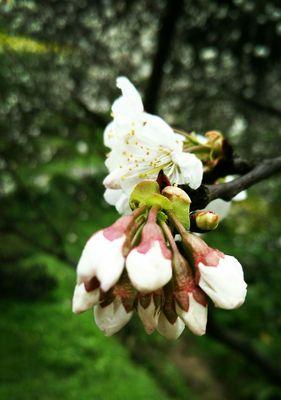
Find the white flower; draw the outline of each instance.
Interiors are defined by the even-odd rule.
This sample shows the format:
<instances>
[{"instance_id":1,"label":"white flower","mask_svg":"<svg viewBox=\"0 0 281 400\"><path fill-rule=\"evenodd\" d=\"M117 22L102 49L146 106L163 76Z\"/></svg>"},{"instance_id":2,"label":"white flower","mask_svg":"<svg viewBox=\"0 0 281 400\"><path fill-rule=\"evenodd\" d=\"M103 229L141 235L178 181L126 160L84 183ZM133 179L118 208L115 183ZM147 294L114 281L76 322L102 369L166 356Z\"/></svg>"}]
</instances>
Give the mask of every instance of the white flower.
<instances>
[{"instance_id":1,"label":"white flower","mask_svg":"<svg viewBox=\"0 0 281 400\"><path fill-rule=\"evenodd\" d=\"M192 293L188 293L189 302L189 306L188 311L184 311L181 307L176 304L176 311L179 317L183 320L185 324L194 334L199 336L204 335L206 331L207 319L207 307L197 302Z\"/></svg>"},{"instance_id":2,"label":"white flower","mask_svg":"<svg viewBox=\"0 0 281 400\"><path fill-rule=\"evenodd\" d=\"M172 269L171 258L167 258L163 253L159 241L154 241L146 252L139 251L139 247L133 249L129 254L126 261L126 266L130 280L135 288L141 292L151 292L157 290L165 285L172 277Z\"/></svg>"},{"instance_id":3,"label":"white flower","mask_svg":"<svg viewBox=\"0 0 281 400\"><path fill-rule=\"evenodd\" d=\"M184 330L185 326L184 322L178 317L173 325L168 320L163 312L161 312L159 316L157 329L159 333L167 339L170 340L174 340L178 338Z\"/></svg>"},{"instance_id":4,"label":"white flower","mask_svg":"<svg viewBox=\"0 0 281 400\"><path fill-rule=\"evenodd\" d=\"M81 283L76 285L74 292L72 303L72 311L75 313L81 313L93 307L93 306L99 302L100 289L98 288L91 291L86 291L84 283Z\"/></svg>"},{"instance_id":5,"label":"white flower","mask_svg":"<svg viewBox=\"0 0 281 400\"><path fill-rule=\"evenodd\" d=\"M192 189L198 188L201 184L203 173L203 167L201 162L195 155L183 152L183 145L184 137L174 133L173 129L161 118L144 112L140 96L136 89L127 78L122 77L117 79L117 85L122 91L122 96L114 102L112 107L113 117L113 121L106 128L104 134L104 142L107 147L112 148L105 163L110 173L103 182L107 188L122 190L116 200L116 205L123 193L129 196L134 186L140 181L144 179L156 179L161 168L170 180L172 184L189 184Z\"/></svg>"},{"instance_id":6,"label":"white flower","mask_svg":"<svg viewBox=\"0 0 281 400\"><path fill-rule=\"evenodd\" d=\"M156 329L158 321L159 313L157 309L156 308L153 298L153 296L152 295L148 306L146 307L143 306L139 300L137 308L138 314L143 324L146 331L149 336Z\"/></svg>"},{"instance_id":7,"label":"white flower","mask_svg":"<svg viewBox=\"0 0 281 400\"><path fill-rule=\"evenodd\" d=\"M105 307L98 305L94 307L94 313L95 321L100 330L103 331L106 336L111 336L123 328L128 322L132 316L133 312L132 311L127 313L120 299L116 298L112 303Z\"/></svg>"},{"instance_id":8,"label":"white flower","mask_svg":"<svg viewBox=\"0 0 281 400\"><path fill-rule=\"evenodd\" d=\"M210 266L206 265L202 262L197 263L200 274L199 285L203 290L213 301L216 306L225 309L233 309L242 305L245 300L247 289L247 285L244 280L244 276L242 267L238 260L234 256L225 255L224 257L220 257L217 266Z\"/></svg>"},{"instance_id":9,"label":"white flower","mask_svg":"<svg viewBox=\"0 0 281 400\"><path fill-rule=\"evenodd\" d=\"M115 206L117 211L121 214L128 215L131 213L131 209L129 205L129 194L123 191L122 189L118 190L110 189L106 189L104 193L104 198L109 205Z\"/></svg>"},{"instance_id":10,"label":"white flower","mask_svg":"<svg viewBox=\"0 0 281 400\"><path fill-rule=\"evenodd\" d=\"M126 238L124 234L113 240L108 239L104 234L103 229L91 237L87 243L83 251L77 267L78 283L80 283L89 280L95 276L100 280L102 291L107 291L117 282L121 275L124 267L124 258L122 252L122 247Z\"/></svg>"}]
</instances>

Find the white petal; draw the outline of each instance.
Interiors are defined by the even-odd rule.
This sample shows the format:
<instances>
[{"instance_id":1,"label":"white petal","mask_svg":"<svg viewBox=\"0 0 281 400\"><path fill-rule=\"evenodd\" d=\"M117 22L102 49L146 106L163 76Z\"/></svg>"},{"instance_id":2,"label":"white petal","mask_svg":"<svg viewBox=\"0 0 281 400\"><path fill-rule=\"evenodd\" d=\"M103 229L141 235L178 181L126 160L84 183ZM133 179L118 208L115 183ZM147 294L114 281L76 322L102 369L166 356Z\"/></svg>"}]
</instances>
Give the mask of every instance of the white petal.
<instances>
[{"instance_id":1,"label":"white petal","mask_svg":"<svg viewBox=\"0 0 281 400\"><path fill-rule=\"evenodd\" d=\"M120 181L122 176L124 175L124 171L121 169L117 169L110 172L103 181L103 185L107 188L112 189L120 189L121 187Z\"/></svg>"},{"instance_id":2,"label":"white petal","mask_svg":"<svg viewBox=\"0 0 281 400\"><path fill-rule=\"evenodd\" d=\"M102 290L106 292L118 281L121 275L124 268L125 260L122 251L122 247L127 236L123 235L121 237L112 241L109 241L109 245L107 247L107 251L100 257L98 262L96 271L96 275L100 282Z\"/></svg>"},{"instance_id":3,"label":"white petal","mask_svg":"<svg viewBox=\"0 0 281 400\"><path fill-rule=\"evenodd\" d=\"M121 214L128 215L132 213L131 209L129 205L129 198L128 194L121 189L106 189L105 193L104 194L104 198L108 204L115 206L117 211Z\"/></svg>"},{"instance_id":4,"label":"white petal","mask_svg":"<svg viewBox=\"0 0 281 400\"><path fill-rule=\"evenodd\" d=\"M211 211L215 213L216 214L218 214L221 220L225 218L228 214L230 210L231 206L231 202L227 202L221 199L218 199L211 201L204 210L207 211Z\"/></svg>"},{"instance_id":5,"label":"white petal","mask_svg":"<svg viewBox=\"0 0 281 400\"><path fill-rule=\"evenodd\" d=\"M117 80L117 87L121 89L123 95L115 101L112 106L112 110L113 116L115 120L120 121L132 120L138 117L143 111L143 106L140 94L138 92L134 86L127 78L123 77L119 77Z\"/></svg>"},{"instance_id":6,"label":"white petal","mask_svg":"<svg viewBox=\"0 0 281 400\"><path fill-rule=\"evenodd\" d=\"M242 201L246 199L247 197L247 191L243 191L239 193L231 200L236 201ZM233 175L229 175L225 178L225 182L230 182L237 178L238 177Z\"/></svg>"},{"instance_id":7,"label":"white petal","mask_svg":"<svg viewBox=\"0 0 281 400\"><path fill-rule=\"evenodd\" d=\"M205 334L206 330L207 318L207 305L206 307L202 305L196 301L191 292L189 295L189 308L187 312L183 311L176 303L176 312L184 322L187 327L196 335L200 336Z\"/></svg>"},{"instance_id":8,"label":"white petal","mask_svg":"<svg viewBox=\"0 0 281 400\"><path fill-rule=\"evenodd\" d=\"M193 154L175 151L172 156L174 163L180 168L181 176L179 184L188 184L193 189L197 189L201 184L203 176L203 165L201 161Z\"/></svg>"},{"instance_id":9,"label":"white petal","mask_svg":"<svg viewBox=\"0 0 281 400\"><path fill-rule=\"evenodd\" d=\"M99 300L100 290L96 289L90 292L86 291L84 283L80 283L82 284L77 284L75 288L72 303L72 311L77 314L85 311L91 308L96 304L97 304Z\"/></svg>"},{"instance_id":10,"label":"white petal","mask_svg":"<svg viewBox=\"0 0 281 400\"><path fill-rule=\"evenodd\" d=\"M104 198L107 203L113 206L117 205L116 204L119 200L123 193L124 192L120 189L106 189L104 193Z\"/></svg>"},{"instance_id":11,"label":"white petal","mask_svg":"<svg viewBox=\"0 0 281 400\"><path fill-rule=\"evenodd\" d=\"M239 193L235 196L234 196L232 200L235 201L244 201L247 197L247 191L242 191Z\"/></svg>"},{"instance_id":12,"label":"white petal","mask_svg":"<svg viewBox=\"0 0 281 400\"><path fill-rule=\"evenodd\" d=\"M247 285L244 280L244 276L242 266L235 257L225 255L225 257L221 258L217 267L209 266L205 266L201 261L198 265L200 276L199 285L203 290L213 301L216 306L225 309L231 309L239 307L245 300L247 289Z\"/></svg>"},{"instance_id":13,"label":"white petal","mask_svg":"<svg viewBox=\"0 0 281 400\"><path fill-rule=\"evenodd\" d=\"M158 325L157 329L159 333L167 339L170 340L175 340L180 336L183 331L185 327L185 325L183 321L179 318L178 317L174 324L171 324L168 320L163 312L161 312L158 321Z\"/></svg>"},{"instance_id":14,"label":"white petal","mask_svg":"<svg viewBox=\"0 0 281 400\"><path fill-rule=\"evenodd\" d=\"M103 308L99 305L94 307L94 313L95 321L100 330L103 331L106 336L111 336L117 332L125 326L128 322L132 316L133 312L127 313L120 300L117 299L109 305Z\"/></svg>"},{"instance_id":15,"label":"white petal","mask_svg":"<svg viewBox=\"0 0 281 400\"><path fill-rule=\"evenodd\" d=\"M125 235L120 236L122 237L110 241L104 235L102 230L91 237L86 244L79 261L77 269L78 283L90 280L92 277L97 276L100 281L102 290L106 291L118 281L124 267L124 258L122 252L122 247L125 240Z\"/></svg>"},{"instance_id":16,"label":"white petal","mask_svg":"<svg viewBox=\"0 0 281 400\"><path fill-rule=\"evenodd\" d=\"M145 309L140 303L139 301L138 306L138 314L143 324L146 331L149 336L156 329L158 321L159 314L156 309L153 299L151 298L149 306Z\"/></svg>"},{"instance_id":17,"label":"white petal","mask_svg":"<svg viewBox=\"0 0 281 400\"><path fill-rule=\"evenodd\" d=\"M102 232L103 231L99 231L90 238L87 242L82 252L77 268L78 283L80 283L89 280L96 275L96 271L97 263L99 259L102 249L107 247L106 241L108 240L104 236Z\"/></svg>"},{"instance_id":18,"label":"white petal","mask_svg":"<svg viewBox=\"0 0 281 400\"><path fill-rule=\"evenodd\" d=\"M155 241L147 253L139 253L136 248L131 251L127 257L126 266L130 280L135 288L141 292L152 292L161 288L172 278L172 268L171 261L163 256L159 242Z\"/></svg>"}]
</instances>

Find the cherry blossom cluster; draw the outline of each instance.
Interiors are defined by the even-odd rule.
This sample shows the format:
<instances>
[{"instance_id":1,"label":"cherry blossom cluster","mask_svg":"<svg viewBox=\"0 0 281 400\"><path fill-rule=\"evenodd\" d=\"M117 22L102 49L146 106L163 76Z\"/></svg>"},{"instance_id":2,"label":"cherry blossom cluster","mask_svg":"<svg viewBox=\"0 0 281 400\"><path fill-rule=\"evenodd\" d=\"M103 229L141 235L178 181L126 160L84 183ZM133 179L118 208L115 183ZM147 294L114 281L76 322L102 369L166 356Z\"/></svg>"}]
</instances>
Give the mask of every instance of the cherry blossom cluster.
<instances>
[{"instance_id":1,"label":"cherry blossom cluster","mask_svg":"<svg viewBox=\"0 0 281 400\"><path fill-rule=\"evenodd\" d=\"M189 210L190 200L186 193L177 187L167 186L161 192L157 182L145 181L138 184L131 197L131 207L135 208L131 215L122 217L109 227L94 234L87 243L84 249L77 268L77 282L73 299L73 312L79 313L93 307L96 324L108 337L121 329L130 319L136 310L147 333L151 334L155 329L169 340L178 338L186 326L196 335L202 335L206 332L208 299L211 299L217 307L228 309L239 307L245 300L247 286L245 282L241 265L235 258L210 247L199 237L189 231ZM217 226L217 216L210 212L197 212L194 218L200 229L209 230ZM175 235L180 235L181 241L175 241Z\"/></svg>"},{"instance_id":2,"label":"cherry blossom cluster","mask_svg":"<svg viewBox=\"0 0 281 400\"><path fill-rule=\"evenodd\" d=\"M240 263L234 258L208 246L195 232L205 232L217 228L219 217L213 212L220 206L219 213L225 216L225 204L210 204L208 209L190 213L190 197L177 186L183 184L195 190L201 185L204 173L212 171L225 157L226 141L219 132L211 131L202 136L173 129L160 117L146 113L139 93L127 78L119 77L116 84L123 94L112 104L112 122L105 128L104 143L110 149L105 163L109 173L104 180L105 192L104 197L107 202L115 207L122 216L112 225L94 234L87 242L77 266L77 281L73 298L73 312L78 313L93 308L96 325L109 337L126 325L135 311L141 320L147 333L151 334L155 330L168 339L177 339L186 326L196 335L202 335L206 332L208 301L212 301L217 308L232 309L238 307L244 302L247 288Z\"/></svg>"}]
</instances>

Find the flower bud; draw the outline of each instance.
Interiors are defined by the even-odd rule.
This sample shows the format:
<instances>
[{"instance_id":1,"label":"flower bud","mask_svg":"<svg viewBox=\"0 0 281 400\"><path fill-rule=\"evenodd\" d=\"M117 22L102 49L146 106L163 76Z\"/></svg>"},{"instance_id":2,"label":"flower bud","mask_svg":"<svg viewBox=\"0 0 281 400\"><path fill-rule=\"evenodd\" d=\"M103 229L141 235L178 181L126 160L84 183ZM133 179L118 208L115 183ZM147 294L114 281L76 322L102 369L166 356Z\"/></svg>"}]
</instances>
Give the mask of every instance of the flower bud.
<instances>
[{"instance_id":1,"label":"flower bud","mask_svg":"<svg viewBox=\"0 0 281 400\"><path fill-rule=\"evenodd\" d=\"M218 225L219 221L219 216L216 214L210 211L201 211L199 212L194 213L191 215L191 219L197 228L201 231L208 231L216 229Z\"/></svg>"},{"instance_id":2,"label":"flower bud","mask_svg":"<svg viewBox=\"0 0 281 400\"><path fill-rule=\"evenodd\" d=\"M138 314L144 326L145 330L149 336L156 329L158 321L159 313L159 311L156 306L152 294L147 294L149 295L140 295L139 298L137 308Z\"/></svg>"},{"instance_id":3,"label":"flower bud","mask_svg":"<svg viewBox=\"0 0 281 400\"><path fill-rule=\"evenodd\" d=\"M129 312L126 311L122 303L120 298L115 298L113 302L106 306L98 305L94 307L94 315L95 321L100 330L107 336L111 336L123 328L128 322L132 318L133 311Z\"/></svg>"},{"instance_id":4,"label":"flower bud","mask_svg":"<svg viewBox=\"0 0 281 400\"><path fill-rule=\"evenodd\" d=\"M190 266L185 258L177 250L173 255L173 294L176 301L175 308L177 314L184 322L187 327L196 335L202 335L206 332L207 316L207 299L203 292L195 283Z\"/></svg>"},{"instance_id":5,"label":"flower bud","mask_svg":"<svg viewBox=\"0 0 281 400\"><path fill-rule=\"evenodd\" d=\"M225 139L221 133L217 131L207 131L209 132L205 133L205 136L208 140L208 144L210 144L213 150L216 154L216 156L223 154L223 144Z\"/></svg>"},{"instance_id":6,"label":"flower bud","mask_svg":"<svg viewBox=\"0 0 281 400\"><path fill-rule=\"evenodd\" d=\"M180 336L183 331L185 327L185 325L183 321L178 317L176 319L174 323L171 323L163 312L161 312L159 316L157 330L164 337L169 340L175 340Z\"/></svg>"},{"instance_id":7,"label":"flower bud","mask_svg":"<svg viewBox=\"0 0 281 400\"><path fill-rule=\"evenodd\" d=\"M133 249L129 254L126 261L126 266L130 280L135 288L141 292L147 293L152 292L164 286L172 277L172 265L171 260L172 256L171 251L167 248L163 234L159 226L152 219L156 220L157 210L152 209L148 220L142 231L141 241L138 246Z\"/></svg>"},{"instance_id":8,"label":"flower bud","mask_svg":"<svg viewBox=\"0 0 281 400\"><path fill-rule=\"evenodd\" d=\"M190 204L191 202L191 200L187 193L183 190L178 187L174 186L167 186L163 189L162 194L165 196L170 200L173 202L176 201L180 201L185 204Z\"/></svg>"},{"instance_id":9,"label":"flower bud","mask_svg":"<svg viewBox=\"0 0 281 400\"><path fill-rule=\"evenodd\" d=\"M186 192L179 188L174 186L168 186L163 189L162 194L166 197L171 201L172 205L173 212L175 216L184 226L187 230L189 227L189 211L191 202L190 198L187 194Z\"/></svg>"},{"instance_id":10,"label":"flower bud","mask_svg":"<svg viewBox=\"0 0 281 400\"><path fill-rule=\"evenodd\" d=\"M182 237L183 243L188 252L192 255L194 261L194 265L196 269L196 281L203 290L213 301L216 306L225 309L231 309L239 307L245 300L247 289L247 285L244 280L244 276L242 267L238 260L232 256L226 255L216 249L211 248L199 237L186 232Z\"/></svg>"},{"instance_id":11,"label":"flower bud","mask_svg":"<svg viewBox=\"0 0 281 400\"><path fill-rule=\"evenodd\" d=\"M72 311L75 313L81 313L91 308L99 302L100 292L99 285L100 287L99 281L95 278L87 283L81 283L76 285L74 292L72 303Z\"/></svg>"},{"instance_id":12,"label":"flower bud","mask_svg":"<svg viewBox=\"0 0 281 400\"><path fill-rule=\"evenodd\" d=\"M120 277L124 268L124 258L122 250L126 237L126 230L134 218L131 216L124 216L117 220L113 225L98 232L91 237L86 244L79 261L77 269L78 283L87 282L95 276L99 279L102 290L106 291L116 283Z\"/></svg>"}]
</instances>

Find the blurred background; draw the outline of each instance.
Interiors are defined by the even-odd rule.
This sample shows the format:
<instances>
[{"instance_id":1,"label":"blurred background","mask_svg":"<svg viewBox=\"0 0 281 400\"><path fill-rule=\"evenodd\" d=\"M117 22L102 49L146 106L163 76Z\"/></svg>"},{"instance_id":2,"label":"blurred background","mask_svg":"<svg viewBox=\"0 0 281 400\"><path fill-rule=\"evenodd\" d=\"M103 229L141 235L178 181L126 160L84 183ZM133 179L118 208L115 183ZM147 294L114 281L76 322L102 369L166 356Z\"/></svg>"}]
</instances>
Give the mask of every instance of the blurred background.
<instances>
[{"instance_id":1,"label":"blurred background","mask_svg":"<svg viewBox=\"0 0 281 400\"><path fill-rule=\"evenodd\" d=\"M0 207L1 211L0 282L1 311L0 328L0 398L4 400L72 400L85 399L106 400L189 399L193 400L250 399L265 400L281 398L280 383L280 266L280 178L275 177L250 189L246 200L232 205L230 214L217 231L205 237L208 243L238 257L243 265L249 288L246 304L236 311L211 310L207 336L198 338L186 330L178 342L168 342L156 333L149 337L145 334L137 316L116 336L106 339L94 324L91 311L77 317L71 313L71 300L75 279L75 266L85 241L94 231L111 223L117 216L115 210L104 202L101 182L105 175L104 159L106 152L102 142L102 132L110 117L110 104L119 94L114 82L118 75L127 75L142 92L146 111L159 114L175 127L200 133L213 129L222 131L241 156L251 159L278 156L281 144L281 1L227 0L145 0L65 1L1 0L0 5Z\"/></svg>"}]
</instances>

